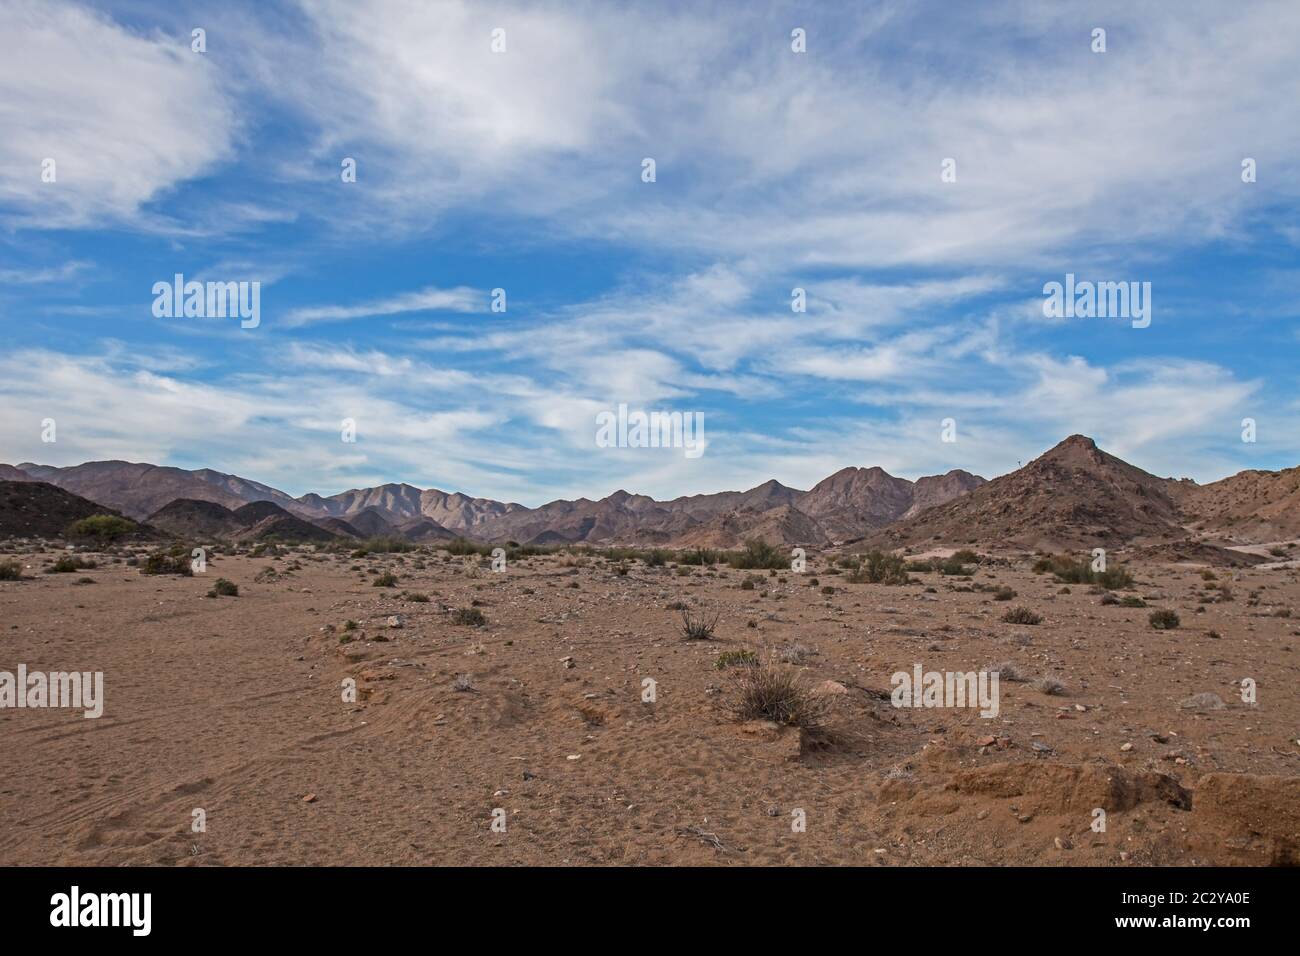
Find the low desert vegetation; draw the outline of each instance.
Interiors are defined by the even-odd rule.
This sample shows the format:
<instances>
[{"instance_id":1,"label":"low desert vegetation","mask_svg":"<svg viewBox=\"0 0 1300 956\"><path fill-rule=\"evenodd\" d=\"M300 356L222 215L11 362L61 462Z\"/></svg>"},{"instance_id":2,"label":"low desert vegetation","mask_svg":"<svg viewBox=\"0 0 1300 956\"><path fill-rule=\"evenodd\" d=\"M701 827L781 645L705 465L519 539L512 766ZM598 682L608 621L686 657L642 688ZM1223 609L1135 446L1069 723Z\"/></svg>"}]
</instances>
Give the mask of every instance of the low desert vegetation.
<instances>
[{"instance_id":1,"label":"low desert vegetation","mask_svg":"<svg viewBox=\"0 0 1300 956\"><path fill-rule=\"evenodd\" d=\"M390 572L385 572L375 577L372 582L372 586L389 588L396 587L398 582L397 576Z\"/></svg>"},{"instance_id":2,"label":"low desert vegetation","mask_svg":"<svg viewBox=\"0 0 1300 956\"><path fill-rule=\"evenodd\" d=\"M903 585L911 582L902 557L874 550L863 555L860 561L848 578L851 583L864 583L890 585Z\"/></svg>"},{"instance_id":3,"label":"low desert vegetation","mask_svg":"<svg viewBox=\"0 0 1300 956\"><path fill-rule=\"evenodd\" d=\"M76 556L65 555L60 557L49 567L44 570L46 574L64 573L71 573L81 570L94 569L96 565L95 561L86 560Z\"/></svg>"},{"instance_id":4,"label":"low desert vegetation","mask_svg":"<svg viewBox=\"0 0 1300 956\"><path fill-rule=\"evenodd\" d=\"M735 667L746 667L759 666L759 657L755 651L746 649L724 651L715 659L715 669L723 670Z\"/></svg>"},{"instance_id":5,"label":"low desert vegetation","mask_svg":"<svg viewBox=\"0 0 1300 956\"><path fill-rule=\"evenodd\" d=\"M150 575L170 575L192 576L193 572L188 552L176 553L164 551L156 551L148 555L140 566L140 573Z\"/></svg>"},{"instance_id":6,"label":"low desert vegetation","mask_svg":"<svg viewBox=\"0 0 1300 956\"><path fill-rule=\"evenodd\" d=\"M697 615L688 608L683 608L681 612L681 623L680 627L684 636L688 640L708 640L713 638L715 629L720 618L720 613L716 614L710 619L702 613Z\"/></svg>"},{"instance_id":7,"label":"low desert vegetation","mask_svg":"<svg viewBox=\"0 0 1300 956\"><path fill-rule=\"evenodd\" d=\"M453 624L464 626L480 627L486 624L486 619L482 611L474 606L467 608L460 608L453 611L451 618Z\"/></svg>"},{"instance_id":8,"label":"low desert vegetation","mask_svg":"<svg viewBox=\"0 0 1300 956\"><path fill-rule=\"evenodd\" d=\"M115 541L138 530L136 522L116 515L104 514L96 514L76 521L69 525L65 532L68 537L77 538L93 538L102 543Z\"/></svg>"},{"instance_id":9,"label":"low desert vegetation","mask_svg":"<svg viewBox=\"0 0 1300 956\"><path fill-rule=\"evenodd\" d=\"M771 663L737 669L735 673L733 712L739 721L765 720L811 732L823 731L830 712L830 699L813 692L792 669Z\"/></svg>"},{"instance_id":10,"label":"low desert vegetation","mask_svg":"<svg viewBox=\"0 0 1300 956\"><path fill-rule=\"evenodd\" d=\"M22 579L22 566L21 562L14 560L0 561L0 581L18 581Z\"/></svg>"},{"instance_id":11,"label":"low desert vegetation","mask_svg":"<svg viewBox=\"0 0 1300 956\"><path fill-rule=\"evenodd\" d=\"M1036 690L1046 695L1059 696L1066 694L1066 689L1064 684L1054 678L1048 677L1041 677L1033 682L1031 686Z\"/></svg>"},{"instance_id":12,"label":"low desert vegetation","mask_svg":"<svg viewBox=\"0 0 1300 956\"><path fill-rule=\"evenodd\" d=\"M364 540L352 556L356 557L364 557L370 554L408 553L417 550L417 546L406 539L394 536L376 536Z\"/></svg>"},{"instance_id":13,"label":"low desert vegetation","mask_svg":"<svg viewBox=\"0 0 1300 956\"><path fill-rule=\"evenodd\" d=\"M1093 571L1090 558L1075 559L1067 555L1052 555L1038 560L1033 567L1034 573L1051 573L1060 583L1075 584L1093 584L1113 590L1124 589L1133 586L1134 580L1130 572L1119 564L1111 563L1105 571Z\"/></svg>"},{"instance_id":14,"label":"low desert vegetation","mask_svg":"<svg viewBox=\"0 0 1300 956\"><path fill-rule=\"evenodd\" d=\"M223 596L234 597L238 596L239 590L236 584L224 578L218 578L209 593L209 597L221 597Z\"/></svg>"},{"instance_id":15,"label":"low desert vegetation","mask_svg":"<svg viewBox=\"0 0 1300 956\"><path fill-rule=\"evenodd\" d=\"M722 553L716 550L699 547L680 553L677 557L677 563L681 565L702 566L709 566L717 564L723 557Z\"/></svg>"},{"instance_id":16,"label":"low desert vegetation","mask_svg":"<svg viewBox=\"0 0 1300 956\"><path fill-rule=\"evenodd\" d=\"M1159 609L1151 612L1148 618L1149 623L1152 628L1159 630L1166 630L1177 629L1180 625L1180 618L1174 611L1167 609Z\"/></svg>"},{"instance_id":17,"label":"low desert vegetation","mask_svg":"<svg viewBox=\"0 0 1300 956\"><path fill-rule=\"evenodd\" d=\"M998 587L993 596L995 601L1003 602L1012 600L1017 596L1017 592L1013 589L1007 586Z\"/></svg>"},{"instance_id":18,"label":"low desert vegetation","mask_svg":"<svg viewBox=\"0 0 1300 956\"><path fill-rule=\"evenodd\" d=\"M759 539L752 539L745 542L744 550L729 555L727 562L732 569L743 570L789 569L790 559L786 554L775 547Z\"/></svg>"},{"instance_id":19,"label":"low desert vegetation","mask_svg":"<svg viewBox=\"0 0 1300 956\"><path fill-rule=\"evenodd\" d=\"M1020 606L1007 610L1000 620L1004 623L1020 625L1038 625L1043 621L1043 617L1025 606Z\"/></svg>"}]
</instances>

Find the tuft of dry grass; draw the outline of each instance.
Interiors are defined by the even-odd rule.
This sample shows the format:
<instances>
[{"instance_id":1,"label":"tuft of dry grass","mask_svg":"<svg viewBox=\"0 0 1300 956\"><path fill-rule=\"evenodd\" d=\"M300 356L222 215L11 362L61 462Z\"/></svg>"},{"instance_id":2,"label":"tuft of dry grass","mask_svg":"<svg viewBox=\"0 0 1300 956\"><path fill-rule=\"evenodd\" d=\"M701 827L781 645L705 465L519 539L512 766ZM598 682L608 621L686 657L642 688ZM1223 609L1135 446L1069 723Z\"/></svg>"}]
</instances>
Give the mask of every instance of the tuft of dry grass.
<instances>
[{"instance_id":1,"label":"tuft of dry grass","mask_svg":"<svg viewBox=\"0 0 1300 956\"><path fill-rule=\"evenodd\" d=\"M697 616L687 608L682 608L681 613L682 621L681 628L685 638L689 640L707 640L713 638L715 629L720 617L720 613L714 615L712 619L708 619L702 614Z\"/></svg>"},{"instance_id":2,"label":"tuft of dry grass","mask_svg":"<svg viewBox=\"0 0 1300 956\"><path fill-rule=\"evenodd\" d=\"M808 732L824 731L831 707L830 698L814 693L799 677L795 671L769 663L737 669L734 681L735 697L732 706L735 718L740 721L769 720L781 725L797 727Z\"/></svg>"},{"instance_id":3,"label":"tuft of dry grass","mask_svg":"<svg viewBox=\"0 0 1300 956\"><path fill-rule=\"evenodd\" d=\"M1051 677L1042 677L1032 683L1032 687L1041 693L1052 696L1062 696L1066 694L1066 689L1063 683Z\"/></svg>"},{"instance_id":4,"label":"tuft of dry grass","mask_svg":"<svg viewBox=\"0 0 1300 956\"><path fill-rule=\"evenodd\" d=\"M1042 623L1043 617L1024 606L1020 606L1009 610L1001 618L1002 622L1006 623L1022 625L1036 625Z\"/></svg>"}]
</instances>

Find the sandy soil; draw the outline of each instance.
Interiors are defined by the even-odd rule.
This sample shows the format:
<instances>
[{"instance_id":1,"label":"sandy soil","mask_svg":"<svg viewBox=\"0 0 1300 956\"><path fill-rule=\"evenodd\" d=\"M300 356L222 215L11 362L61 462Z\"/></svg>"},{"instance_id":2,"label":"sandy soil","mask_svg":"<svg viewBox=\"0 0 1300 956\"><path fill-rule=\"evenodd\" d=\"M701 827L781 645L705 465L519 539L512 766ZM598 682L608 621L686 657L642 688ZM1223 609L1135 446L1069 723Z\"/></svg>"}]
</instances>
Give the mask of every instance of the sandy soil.
<instances>
[{"instance_id":1,"label":"sandy soil","mask_svg":"<svg viewBox=\"0 0 1300 956\"><path fill-rule=\"evenodd\" d=\"M479 567L477 558L389 556L358 559L302 553L281 558L219 557L195 578L146 576L110 558L85 573L40 574L46 554L22 554L29 579L0 583L0 669L104 671L106 714L96 721L69 710L0 710L0 864L929 864L1262 864L1295 862L1300 839L1299 586L1294 568L1215 572L1236 594L1232 603L1197 603L1214 592L1195 567L1138 567L1136 595L1182 616L1178 630L1152 630L1147 610L1104 605L1086 585L1063 586L1020 565L983 567L968 581L926 573L908 587L848 584L815 555L806 574L759 572L754 590L740 588L750 571L632 567L624 577L603 561L555 555L515 562L502 574ZM720 652L748 647L769 656L794 643L808 650L798 668L809 687L836 680L830 740L731 716L732 672L714 667ZM894 708L887 697L895 670L971 670L1002 660L1065 685L1062 696L1003 679L1000 716L982 720L974 710ZM722 613L715 641L684 641L674 602ZM1044 615L1038 626L1002 624L1003 611L1022 604ZM476 603L488 621L483 627L454 624L450 611ZM1208 691L1227 706L1202 713L1179 703ZM239 597L204 597L217 576L239 584ZM401 577L396 589L371 586L373 576L389 567ZM1010 585L1019 595L1003 603L976 585ZM1259 703L1242 703L1239 682L1254 678ZM344 679L357 680L359 700L343 702ZM1105 833L1091 830L1096 806L1107 810ZM206 812L206 832L191 832L194 809ZM655 680L656 702L642 701L644 678ZM504 810L506 833L492 831L493 809ZM428 595L427 604L401 598L403 590Z\"/></svg>"}]
</instances>

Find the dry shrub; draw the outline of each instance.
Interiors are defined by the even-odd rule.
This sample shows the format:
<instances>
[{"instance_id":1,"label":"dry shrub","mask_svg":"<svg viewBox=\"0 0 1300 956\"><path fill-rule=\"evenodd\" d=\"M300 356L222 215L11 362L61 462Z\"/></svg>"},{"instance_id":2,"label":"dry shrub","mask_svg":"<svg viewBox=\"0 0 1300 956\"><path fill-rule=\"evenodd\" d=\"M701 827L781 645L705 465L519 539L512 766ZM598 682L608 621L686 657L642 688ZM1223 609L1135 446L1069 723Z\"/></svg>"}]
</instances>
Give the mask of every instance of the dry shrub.
<instances>
[{"instance_id":1,"label":"dry shrub","mask_svg":"<svg viewBox=\"0 0 1300 956\"><path fill-rule=\"evenodd\" d=\"M720 618L720 612L710 620L702 615L696 616L688 609L682 609L681 613L682 621L681 627L684 637L689 640L705 640L712 639L714 635L714 630Z\"/></svg>"},{"instance_id":2,"label":"dry shrub","mask_svg":"<svg viewBox=\"0 0 1300 956\"><path fill-rule=\"evenodd\" d=\"M824 731L831 704L830 698L813 692L800 678L796 672L787 668L769 663L751 667L740 668L735 671L733 712L738 721L769 720L781 725L797 727L808 732Z\"/></svg>"}]
</instances>

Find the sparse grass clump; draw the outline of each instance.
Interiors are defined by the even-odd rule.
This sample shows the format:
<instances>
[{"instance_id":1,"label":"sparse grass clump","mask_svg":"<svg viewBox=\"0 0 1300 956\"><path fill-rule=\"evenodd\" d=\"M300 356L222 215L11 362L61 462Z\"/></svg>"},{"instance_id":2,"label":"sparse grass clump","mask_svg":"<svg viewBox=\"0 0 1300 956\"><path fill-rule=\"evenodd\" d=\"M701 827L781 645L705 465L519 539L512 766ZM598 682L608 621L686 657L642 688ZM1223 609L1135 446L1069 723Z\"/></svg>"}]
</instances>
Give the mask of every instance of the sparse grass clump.
<instances>
[{"instance_id":1,"label":"sparse grass clump","mask_svg":"<svg viewBox=\"0 0 1300 956\"><path fill-rule=\"evenodd\" d=\"M815 693L802 682L796 672L778 665L767 664L738 669L735 683L734 714L739 721L769 720L781 725L797 727L805 731L819 731L824 729L830 707L830 699Z\"/></svg>"},{"instance_id":2,"label":"sparse grass clump","mask_svg":"<svg viewBox=\"0 0 1300 956\"><path fill-rule=\"evenodd\" d=\"M386 572L376 577L372 582L372 586L377 587L385 587L389 588L396 587L398 581L397 576L390 572Z\"/></svg>"},{"instance_id":3,"label":"sparse grass clump","mask_svg":"<svg viewBox=\"0 0 1300 956\"><path fill-rule=\"evenodd\" d=\"M228 597L237 597L239 592L236 584L224 578L219 578L214 584L210 592L210 596L215 597L225 596Z\"/></svg>"},{"instance_id":4,"label":"sparse grass clump","mask_svg":"<svg viewBox=\"0 0 1300 956\"><path fill-rule=\"evenodd\" d=\"M724 670L733 667L749 667L758 666L759 660L757 653L748 649L726 651L719 655L715 662L715 669Z\"/></svg>"},{"instance_id":5,"label":"sparse grass clump","mask_svg":"<svg viewBox=\"0 0 1300 956\"><path fill-rule=\"evenodd\" d=\"M784 663L799 665L803 663L808 657L813 656L816 652L805 645L797 643L791 643L776 648L775 655L778 660Z\"/></svg>"},{"instance_id":6,"label":"sparse grass clump","mask_svg":"<svg viewBox=\"0 0 1300 956\"><path fill-rule=\"evenodd\" d=\"M1147 606L1145 601L1141 598L1133 595L1129 595L1122 598L1119 603L1122 607L1131 608L1144 608Z\"/></svg>"},{"instance_id":7,"label":"sparse grass clump","mask_svg":"<svg viewBox=\"0 0 1300 956\"><path fill-rule=\"evenodd\" d=\"M995 591L993 596L995 601L1008 601L1013 599L1017 596L1017 592L1013 589L1007 586L1002 586Z\"/></svg>"},{"instance_id":8,"label":"sparse grass clump","mask_svg":"<svg viewBox=\"0 0 1300 956\"><path fill-rule=\"evenodd\" d=\"M1000 620L1005 623L1021 625L1036 625L1042 622L1042 616L1022 605L1005 612Z\"/></svg>"},{"instance_id":9,"label":"sparse grass clump","mask_svg":"<svg viewBox=\"0 0 1300 956\"><path fill-rule=\"evenodd\" d=\"M483 626L487 623L484 615L480 609L474 607L457 609L453 612L451 617L452 623L457 625L478 627Z\"/></svg>"},{"instance_id":10,"label":"sparse grass clump","mask_svg":"<svg viewBox=\"0 0 1300 956\"><path fill-rule=\"evenodd\" d=\"M1180 618L1174 611L1166 609L1159 609L1151 612L1148 618L1149 623L1151 627L1158 630L1177 629L1180 625Z\"/></svg>"},{"instance_id":11,"label":"sparse grass clump","mask_svg":"<svg viewBox=\"0 0 1300 956\"><path fill-rule=\"evenodd\" d=\"M720 617L720 613L714 615L711 621L702 614L697 616L688 609L684 609L680 612L682 617L681 629L685 638L689 640L708 640L713 638L715 629Z\"/></svg>"},{"instance_id":12,"label":"sparse grass clump","mask_svg":"<svg viewBox=\"0 0 1300 956\"><path fill-rule=\"evenodd\" d=\"M1048 677L1041 677L1030 685L1036 690L1046 695L1057 696L1064 695L1066 690L1064 684L1054 678Z\"/></svg>"},{"instance_id":13,"label":"sparse grass clump","mask_svg":"<svg viewBox=\"0 0 1300 956\"><path fill-rule=\"evenodd\" d=\"M22 579L22 563L16 560L0 561L0 581L18 581Z\"/></svg>"}]
</instances>

